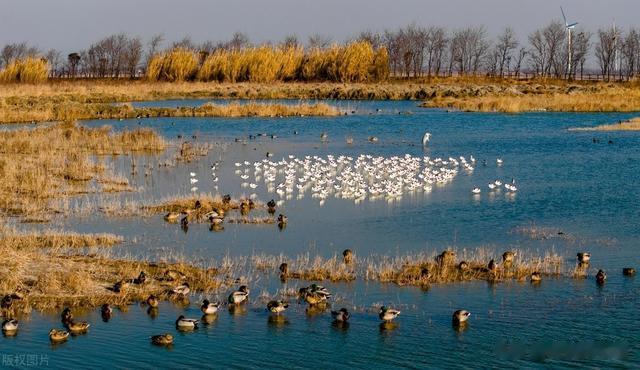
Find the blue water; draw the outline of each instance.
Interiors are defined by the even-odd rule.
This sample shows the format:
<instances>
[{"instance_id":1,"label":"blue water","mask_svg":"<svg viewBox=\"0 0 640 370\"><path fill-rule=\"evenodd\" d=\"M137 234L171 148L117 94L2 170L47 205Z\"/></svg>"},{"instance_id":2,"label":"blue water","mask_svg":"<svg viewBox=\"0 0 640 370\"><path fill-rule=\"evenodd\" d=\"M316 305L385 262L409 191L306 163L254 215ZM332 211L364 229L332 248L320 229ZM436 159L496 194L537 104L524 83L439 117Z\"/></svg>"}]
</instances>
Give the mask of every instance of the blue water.
<instances>
[{"instance_id":1,"label":"blue water","mask_svg":"<svg viewBox=\"0 0 640 370\"><path fill-rule=\"evenodd\" d=\"M117 311L109 323L100 322L98 310L77 314L94 324L89 333L52 348L45 333L59 323L57 316L36 313L23 321L18 337L0 340L0 354L45 353L50 366L97 367L338 367L529 367L635 367L640 361L640 326L634 319L640 303L638 279L621 276L622 266L639 266L639 227L640 132L568 132L567 128L610 123L635 114L530 113L517 115L455 112L418 108L415 102L332 102L350 114L328 118L168 118L116 121L88 121L86 125L111 125L117 129L150 126L169 139L217 143L207 157L196 162L155 170L151 176L130 176L139 192L110 197L147 202L189 192L189 172L197 172L199 192L245 196L255 192L260 200L280 199L262 186L254 191L241 187L233 162L262 160L269 151L275 160L291 155L381 155L475 156L479 161L473 174L461 172L452 183L429 194L408 195L393 203L378 200L359 203L330 197L322 207L312 198L286 200L280 210L290 218L287 228L282 232L274 225L225 225L224 232L213 233L204 225L192 225L187 233L157 217L73 217L56 222L67 229L123 234L127 242L112 253L150 258L176 254L192 260L218 260L223 257L259 254L294 256L307 253L329 257L349 247L362 257L439 251L448 247L461 251L484 248L497 255L513 247L538 256L551 251L572 261L579 250L591 251L593 268L605 268L610 279L600 288L591 277L585 280L562 279L545 281L539 286L514 282L492 285L482 282L433 286L428 291L359 280L353 283L326 283L338 298L333 307L344 306L355 312L348 330L332 327L328 313L308 318L302 305L293 304L283 325L272 324L258 296L262 291L273 297L282 286L273 274L252 281L252 302L245 315L234 316L223 310L214 324L189 334L176 333L172 323L180 313L199 318L197 294L187 309L164 303L157 318L150 320L143 308L133 305L125 313ZM574 239L533 240L513 229L530 225L557 228ZM381 330L375 311L378 304L394 305L403 311L394 330ZM489 195L485 184L498 178L508 181L516 178L519 189L515 196ZM470 324L462 333L451 328L451 313L461 307L473 312ZM173 349L150 346L148 336L162 332L178 334ZM222 160L217 191L209 180L211 162ZM129 158L113 159L115 171L129 175ZM261 137L244 145L232 139L260 133L273 134L278 138ZM158 106L199 105L205 101L171 101L147 103ZM426 152L419 141L426 130L434 135ZM156 164L162 158L140 157L137 165ZM479 198L472 197L470 191L475 185L484 189ZM329 135L329 143L319 142L322 131ZM379 143L368 143L368 136L378 136ZM356 141L349 147L344 141L348 135ZM495 164L498 157L504 160L502 167ZM305 282L288 282L301 287Z\"/></svg>"}]
</instances>

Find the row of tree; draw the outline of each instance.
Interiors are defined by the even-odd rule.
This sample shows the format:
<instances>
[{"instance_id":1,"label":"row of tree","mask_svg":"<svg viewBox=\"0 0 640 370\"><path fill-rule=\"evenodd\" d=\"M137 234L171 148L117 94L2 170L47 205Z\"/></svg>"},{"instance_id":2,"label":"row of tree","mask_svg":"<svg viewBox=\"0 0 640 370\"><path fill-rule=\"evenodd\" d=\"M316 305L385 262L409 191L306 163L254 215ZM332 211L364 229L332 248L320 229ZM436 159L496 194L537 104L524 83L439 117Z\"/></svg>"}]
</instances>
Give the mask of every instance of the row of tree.
<instances>
[{"instance_id":1,"label":"row of tree","mask_svg":"<svg viewBox=\"0 0 640 370\"><path fill-rule=\"evenodd\" d=\"M51 77L140 77L146 74L152 79L191 79L229 81L317 80L352 81L378 80L388 75L408 77L479 74L496 76L519 75L525 72L547 77L566 78L582 77L591 63L605 79L640 77L640 30L632 27L624 32L618 28L603 28L594 33L580 29L573 30L569 44L567 30L562 23L554 21L527 35L526 42L519 40L512 28L505 28L493 41L483 26L449 30L438 26L424 27L413 24L398 29L381 32L364 31L351 41L343 44L334 43L330 38L317 35L310 37L305 48L295 36L289 36L277 44L252 45L246 35L237 32L229 41L196 43L187 37L162 48L163 36L155 36L145 45L140 38L119 34L107 37L91 45L85 50L68 54L65 59L56 49L43 52L25 43L6 44L0 52L0 68L7 68L12 62L28 58L44 58L48 63ZM184 77L173 74L170 70L171 63L179 56L188 63Z\"/></svg>"}]
</instances>

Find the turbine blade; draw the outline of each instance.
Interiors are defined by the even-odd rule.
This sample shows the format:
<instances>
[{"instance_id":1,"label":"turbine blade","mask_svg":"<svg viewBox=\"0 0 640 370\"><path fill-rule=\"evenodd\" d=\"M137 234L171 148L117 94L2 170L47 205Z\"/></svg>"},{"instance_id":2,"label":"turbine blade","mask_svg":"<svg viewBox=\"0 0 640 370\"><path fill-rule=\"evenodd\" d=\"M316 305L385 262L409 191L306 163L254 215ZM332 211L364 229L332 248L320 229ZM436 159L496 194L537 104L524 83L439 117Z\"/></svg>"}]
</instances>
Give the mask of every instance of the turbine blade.
<instances>
[{"instance_id":1,"label":"turbine blade","mask_svg":"<svg viewBox=\"0 0 640 370\"><path fill-rule=\"evenodd\" d=\"M578 25L578 22L574 22L574 23L567 25L567 28L575 28L576 25Z\"/></svg>"},{"instance_id":2,"label":"turbine blade","mask_svg":"<svg viewBox=\"0 0 640 370\"><path fill-rule=\"evenodd\" d=\"M566 25L568 24L567 21L564 11L561 5L560 7L562 14L565 24Z\"/></svg>"}]
</instances>

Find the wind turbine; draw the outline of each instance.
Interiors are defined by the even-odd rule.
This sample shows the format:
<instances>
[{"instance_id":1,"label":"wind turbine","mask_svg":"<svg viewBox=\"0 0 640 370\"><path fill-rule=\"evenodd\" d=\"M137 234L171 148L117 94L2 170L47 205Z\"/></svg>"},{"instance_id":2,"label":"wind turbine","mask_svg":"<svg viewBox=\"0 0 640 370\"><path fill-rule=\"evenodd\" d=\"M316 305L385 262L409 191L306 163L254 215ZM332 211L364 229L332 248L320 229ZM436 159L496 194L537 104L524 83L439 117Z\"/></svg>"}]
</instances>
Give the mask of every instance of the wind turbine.
<instances>
[{"instance_id":1,"label":"wind turbine","mask_svg":"<svg viewBox=\"0 0 640 370\"><path fill-rule=\"evenodd\" d=\"M565 15L564 11L562 7L560 7L564 22L565 22L565 29L567 30L568 46L568 65L567 72L568 78L571 78L572 56L572 31L578 23L579 22L576 22L569 24Z\"/></svg>"}]
</instances>

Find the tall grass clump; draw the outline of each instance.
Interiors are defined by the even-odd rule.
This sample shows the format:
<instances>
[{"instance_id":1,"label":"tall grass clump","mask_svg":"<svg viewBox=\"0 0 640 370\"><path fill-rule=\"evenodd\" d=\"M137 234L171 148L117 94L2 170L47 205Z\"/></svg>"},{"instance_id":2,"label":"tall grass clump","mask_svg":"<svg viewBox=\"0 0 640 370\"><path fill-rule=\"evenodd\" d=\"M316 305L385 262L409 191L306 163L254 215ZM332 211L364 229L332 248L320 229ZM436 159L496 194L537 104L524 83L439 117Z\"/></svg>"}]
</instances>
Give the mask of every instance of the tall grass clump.
<instances>
[{"instance_id":1,"label":"tall grass clump","mask_svg":"<svg viewBox=\"0 0 640 370\"><path fill-rule=\"evenodd\" d=\"M199 64L197 55L193 51L185 49L177 48L163 54L159 54L151 58L147 70L147 78L152 81L183 81L193 79L197 73Z\"/></svg>"},{"instance_id":2,"label":"tall grass clump","mask_svg":"<svg viewBox=\"0 0 640 370\"><path fill-rule=\"evenodd\" d=\"M30 57L28 58L14 61L7 65L0 73L0 82L7 83L39 83L46 82L48 78L49 68L48 62L44 59L34 58Z\"/></svg>"}]
</instances>

